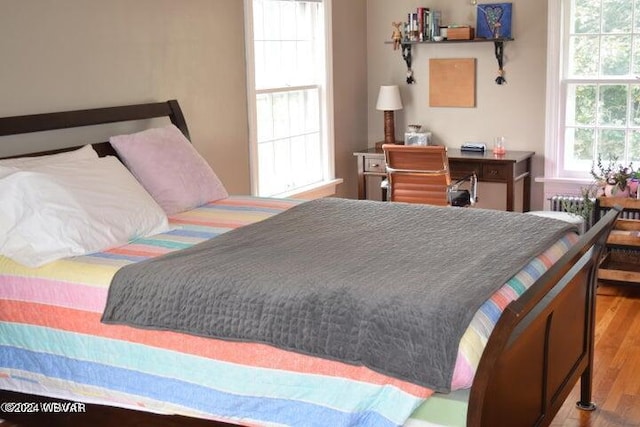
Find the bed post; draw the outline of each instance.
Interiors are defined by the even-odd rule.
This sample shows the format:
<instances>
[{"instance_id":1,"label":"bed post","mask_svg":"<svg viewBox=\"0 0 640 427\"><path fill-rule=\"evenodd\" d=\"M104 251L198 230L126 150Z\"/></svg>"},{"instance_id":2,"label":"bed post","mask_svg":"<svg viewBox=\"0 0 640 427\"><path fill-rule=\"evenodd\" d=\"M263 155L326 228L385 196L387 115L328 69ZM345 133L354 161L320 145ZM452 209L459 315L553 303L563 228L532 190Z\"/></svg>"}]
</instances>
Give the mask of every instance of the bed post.
<instances>
[{"instance_id":1,"label":"bed post","mask_svg":"<svg viewBox=\"0 0 640 427\"><path fill-rule=\"evenodd\" d=\"M590 308L588 312L587 324L586 326L588 341L588 364L580 378L580 400L576 402L576 407L581 410L588 411L594 411L597 405L591 401L592 395L593 371L594 358L595 322L596 297L598 282L597 273L600 262L595 262L591 269L589 277L589 302ZM602 257L606 243L608 235L601 235L595 245L593 250L596 251L595 259L599 261Z\"/></svg>"},{"instance_id":2,"label":"bed post","mask_svg":"<svg viewBox=\"0 0 640 427\"><path fill-rule=\"evenodd\" d=\"M171 111L170 119L172 123L182 131L186 138L190 140L190 136L186 121L180 106L179 105L178 101L174 99L175 100L168 100L167 103Z\"/></svg>"}]
</instances>

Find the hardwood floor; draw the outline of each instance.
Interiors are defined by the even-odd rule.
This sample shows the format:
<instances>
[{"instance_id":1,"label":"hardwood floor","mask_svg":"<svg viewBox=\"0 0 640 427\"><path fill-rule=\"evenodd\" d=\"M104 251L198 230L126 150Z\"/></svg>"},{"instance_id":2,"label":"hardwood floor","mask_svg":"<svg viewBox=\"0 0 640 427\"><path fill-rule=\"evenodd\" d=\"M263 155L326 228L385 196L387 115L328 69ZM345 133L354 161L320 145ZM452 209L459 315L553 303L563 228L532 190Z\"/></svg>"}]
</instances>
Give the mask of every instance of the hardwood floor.
<instances>
[{"instance_id":1,"label":"hardwood floor","mask_svg":"<svg viewBox=\"0 0 640 427\"><path fill-rule=\"evenodd\" d=\"M582 411L575 408L575 403L579 398L579 387L575 388L552 423L552 427L578 427L640 426L640 286L607 284L603 282L598 290L596 314L596 332L593 400L598 408L592 412Z\"/></svg>"}]
</instances>

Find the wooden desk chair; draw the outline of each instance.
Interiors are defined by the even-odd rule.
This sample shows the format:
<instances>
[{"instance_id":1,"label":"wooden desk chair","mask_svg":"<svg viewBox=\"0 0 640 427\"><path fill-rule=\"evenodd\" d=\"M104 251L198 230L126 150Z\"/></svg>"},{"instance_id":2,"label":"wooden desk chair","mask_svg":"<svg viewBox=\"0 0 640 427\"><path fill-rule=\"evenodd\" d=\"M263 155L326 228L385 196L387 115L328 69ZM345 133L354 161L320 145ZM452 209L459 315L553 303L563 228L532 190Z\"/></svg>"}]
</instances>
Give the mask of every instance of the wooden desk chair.
<instances>
[{"instance_id":1,"label":"wooden desk chair","mask_svg":"<svg viewBox=\"0 0 640 427\"><path fill-rule=\"evenodd\" d=\"M450 175L446 146L408 146L392 144L384 144L382 147L385 155L387 178L388 201L430 204L444 206L468 206L474 204L477 199L476 194L477 178L474 173L458 181L452 185ZM466 180L470 180L471 190L460 190L459 185Z\"/></svg>"}]
</instances>

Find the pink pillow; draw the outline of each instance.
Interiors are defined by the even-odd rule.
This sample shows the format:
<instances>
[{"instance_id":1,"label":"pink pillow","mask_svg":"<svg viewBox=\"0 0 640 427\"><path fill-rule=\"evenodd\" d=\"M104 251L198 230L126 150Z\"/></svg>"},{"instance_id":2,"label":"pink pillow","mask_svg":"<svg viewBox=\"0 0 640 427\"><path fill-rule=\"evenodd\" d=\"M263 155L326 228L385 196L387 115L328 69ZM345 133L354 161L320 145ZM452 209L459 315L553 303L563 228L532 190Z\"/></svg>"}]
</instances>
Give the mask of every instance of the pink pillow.
<instances>
[{"instance_id":1,"label":"pink pillow","mask_svg":"<svg viewBox=\"0 0 640 427\"><path fill-rule=\"evenodd\" d=\"M188 210L212 201L228 197L226 189L211 168L177 127L172 125L159 128L155 128L132 134L111 137L110 142L127 167L168 215Z\"/></svg>"}]
</instances>

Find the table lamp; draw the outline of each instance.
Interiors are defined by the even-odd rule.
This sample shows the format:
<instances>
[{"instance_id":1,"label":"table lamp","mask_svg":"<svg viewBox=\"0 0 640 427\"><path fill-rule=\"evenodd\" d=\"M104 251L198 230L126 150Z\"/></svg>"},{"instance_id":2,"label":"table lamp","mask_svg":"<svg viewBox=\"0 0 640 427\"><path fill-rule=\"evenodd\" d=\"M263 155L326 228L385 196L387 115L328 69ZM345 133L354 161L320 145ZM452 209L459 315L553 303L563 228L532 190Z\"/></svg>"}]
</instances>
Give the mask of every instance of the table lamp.
<instances>
[{"instance_id":1,"label":"table lamp","mask_svg":"<svg viewBox=\"0 0 640 427\"><path fill-rule=\"evenodd\" d=\"M395 144L396 142L395 134L394 113L395 110L399 110L403 108L398 85L389 85L387 86L381 86L379 92L376 108L377 110L384 111L384 132L385 134L384 143L389 144Z\"/></svg>"}]
</instances>

